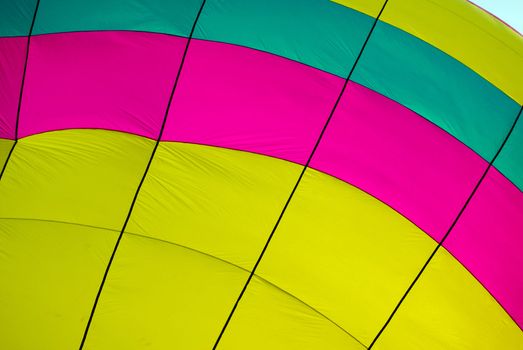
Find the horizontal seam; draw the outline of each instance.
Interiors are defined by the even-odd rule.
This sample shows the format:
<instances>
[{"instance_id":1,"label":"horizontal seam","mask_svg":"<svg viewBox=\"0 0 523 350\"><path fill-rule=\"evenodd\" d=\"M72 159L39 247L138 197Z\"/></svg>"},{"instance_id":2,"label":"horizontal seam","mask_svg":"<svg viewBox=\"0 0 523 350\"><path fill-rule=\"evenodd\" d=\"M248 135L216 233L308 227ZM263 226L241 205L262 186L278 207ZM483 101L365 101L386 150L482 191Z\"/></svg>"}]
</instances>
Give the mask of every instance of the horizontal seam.
<instances>
[{"instance_id":1,"label":"horizontal seam","mask_svg":"<svg viewBox=\"0 0 523 350\"><path fill-rule=\"evenodd\" d=\"M126 231L123 233L134 236L151 240L161 243L174 246L191 251L193 252L221 262L234 267L250 274L249 270L234 263L197 249L185 245L170 241L142 234ZM283 293L293 298L341 330L360 344L365 347L361 342L341 326L321 312L295 295L282 288L263 277L255 275L257 278ZM115 233L119 233L119 230L92 225L55 220L54 220L23 218L0 218L0 220L11 220L32 221L54 223L58 224L71 225L97 229L111 231Z\"/></svg>"}]
</instances>

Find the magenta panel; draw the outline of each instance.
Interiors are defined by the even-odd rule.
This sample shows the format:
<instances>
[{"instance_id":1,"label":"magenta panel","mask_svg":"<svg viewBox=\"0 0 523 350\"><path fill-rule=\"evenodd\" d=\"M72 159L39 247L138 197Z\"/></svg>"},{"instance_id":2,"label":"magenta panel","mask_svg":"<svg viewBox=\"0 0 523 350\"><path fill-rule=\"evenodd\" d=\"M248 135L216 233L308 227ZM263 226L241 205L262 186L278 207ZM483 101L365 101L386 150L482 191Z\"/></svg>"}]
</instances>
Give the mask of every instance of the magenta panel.
<instances>
[{"instance_id":1,"label":"magenta panel","mask_svg":"<svg viewBox=\"0 0 523 350\"><path fill-rule=\"evenodd\" d=\"M344 80L338 77L293 61L263 52L234 45L198 40L193 40L190 45L185 63L169 114L163 140L197 143L248 151L272 156L303 164L307 161L313 147L343 85Z\"/></svg>"},{"instance_id":2,"label":"magenta panel","mask_svg":"<svg viewBox=\"0 0 523 350\"><path fill-rule=\"evenodd\" d=\"M350 83L331 121L311 163L311 167L327 173L356 186L378 198L409 219L436 240L440 240L446 232L475 186L488 164L469 148L444 131L405 107L375 92L355 83Z\"/></svg>"},{"instance_id":3,"label":"magenta panel","mask_svg":"<svg viewBox=\"0 0 523 350\"><path fill-rule=\"evenodd\" d=\"M27 37L9 37L5 38L0 38L0 138L15 139L15 127L22 79L25 62L27 41Z\"/></svg>"},{"instance_id":4,"label":"magenta panel","mask_svg":"<svg viewBox=\"0 0 523 350\"><path fill-rule=\"evenodd\" d=\"M513 318L522 329L523 326L523 193L495 168L491 168L453 230L443 244L490 292Z\"/></svg>"},{"instance_id":5,"label":"magenta panel","mask_svg":"<svg viewBox=\"0 0 523 350\"><path fill-rule=\"evenodd\" d=\"M104 31L38 35L32 38L19 127L20 137L52 130L75 128L98 128L123 131L152 138L157 138L187 39L178 37L160 34L124 31Z\"/></svg>"}]
</instances>

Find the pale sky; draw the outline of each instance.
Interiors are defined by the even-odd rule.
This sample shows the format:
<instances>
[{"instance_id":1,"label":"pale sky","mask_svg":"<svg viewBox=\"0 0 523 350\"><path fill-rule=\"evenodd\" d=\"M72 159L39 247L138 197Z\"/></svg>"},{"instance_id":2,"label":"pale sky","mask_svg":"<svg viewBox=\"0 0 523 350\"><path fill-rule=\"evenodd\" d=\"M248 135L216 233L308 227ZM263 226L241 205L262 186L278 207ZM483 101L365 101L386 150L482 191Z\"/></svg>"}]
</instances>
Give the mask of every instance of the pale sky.
<instances>
[{"instance_id":1,"label":"pale sky","mask_svg":"<svg viewBox=\"0 0 523 350\"><path fill-rule=\"evenodd\" d=\"M478 5L496 16L508 24L519 32L523 34L523 0L472 0L470 1Z\"/></svg>"}]
</instances>

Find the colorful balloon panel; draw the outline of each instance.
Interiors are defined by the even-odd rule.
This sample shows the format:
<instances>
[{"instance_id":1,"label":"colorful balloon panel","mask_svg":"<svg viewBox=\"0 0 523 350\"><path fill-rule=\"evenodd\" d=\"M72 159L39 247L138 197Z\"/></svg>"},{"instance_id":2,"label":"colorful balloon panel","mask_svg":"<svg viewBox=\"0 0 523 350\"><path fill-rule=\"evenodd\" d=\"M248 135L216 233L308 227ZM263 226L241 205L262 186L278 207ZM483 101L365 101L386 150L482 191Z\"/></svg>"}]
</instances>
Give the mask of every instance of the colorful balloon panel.
<instances>
[{"instance_id":1,"label":"colorful balloon panel","mask_svg":"<svg viewBox=\"0 0 523 350\"><path fill-rule=\"evenodd\" d=\"M501 25L497 19L492 16L485 15L485 11L467 1L445 0L434 1L430 0L390 0L384 9L380 20L411 34L437 48L459 61L476 72L504 92L519 104L523 104L523 73L520 68L523 63L523 48L521 44L521 36L506 25ZM383 1L345 0L332 0L372 16L375 16L377 6L381 7Z\"/></svg>"},{"instance_id":2,"label":"colorful balloon panel","mask_svg":"<svg viewBox=\"0 0 523 350\"><path fill-rule=\"evenodd\" d=\"M77 32L35 36L31 41L31 54L26 76L24 91L27 101L22 104L19 121L19 133L21 137L53 130L77 128L92 128L121 131L154 139L158 137L166 106L170 95L172 76L176 75L187 40L183 38L151 33L120 31L106 31L102 32Z\"/></svg>"},{"instance_id":3,"label":"colorful balloon panel","mask_svg":"<svg viewBox=\"0 0 523 350\"><path fill-rule=\"evenodd\" d=\"M279 1L208 0L0 1L0 320L0 349L412 349L523 349L523 262L521 255L523 224L523 128L521 120L523 96L523 38L485 12L464 0L422 1L399 0Z\"/></svg>"}]
</instances>

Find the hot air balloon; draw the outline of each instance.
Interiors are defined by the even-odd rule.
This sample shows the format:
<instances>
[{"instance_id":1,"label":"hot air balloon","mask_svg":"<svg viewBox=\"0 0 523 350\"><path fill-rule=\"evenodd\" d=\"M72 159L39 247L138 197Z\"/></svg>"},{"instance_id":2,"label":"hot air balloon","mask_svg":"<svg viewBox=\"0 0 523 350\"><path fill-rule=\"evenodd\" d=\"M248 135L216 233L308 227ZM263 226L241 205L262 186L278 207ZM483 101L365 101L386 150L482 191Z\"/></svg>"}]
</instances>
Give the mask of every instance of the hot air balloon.
<instances>
[{"instance_id":1,"label":"hot air balloon","mask_svg":"<svg viewBox=\"0 0 523 350\"><path fill-rule=\"evenodd\" d=\"M351 349L523 349L523 73L523 37L487 12L464 0L124 0L0 0L0 326L0 350L279 349Z\"/></svg>"}]
</instances>

